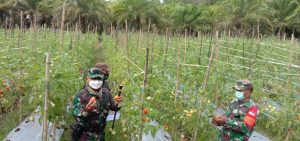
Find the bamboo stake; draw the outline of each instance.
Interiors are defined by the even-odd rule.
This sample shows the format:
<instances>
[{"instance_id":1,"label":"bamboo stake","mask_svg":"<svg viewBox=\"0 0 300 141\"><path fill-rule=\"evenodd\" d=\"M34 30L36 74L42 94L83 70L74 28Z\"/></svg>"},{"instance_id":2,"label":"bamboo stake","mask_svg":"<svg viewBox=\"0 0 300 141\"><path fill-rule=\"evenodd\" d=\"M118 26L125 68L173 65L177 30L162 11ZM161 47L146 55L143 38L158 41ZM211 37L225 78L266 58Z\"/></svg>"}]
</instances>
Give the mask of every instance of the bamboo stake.
<instances>
[{"instance_id":1,"label":"bamboo stake","mask_svg":"<svg viewBox=\"0 0 300 141\"><path fill-rule=\"evenodd\" d=\"M201 59L202 53L203 41L203 37L202 35L200 41L199 53L198 60L200 66L201 64ZM201 34L199 33L201 32L197 32L197 38L199 39Z\"/></svg>"},{"instance_id":2,"label":"bamboo stake","mask_svg":"<svg viewBox=\"0 0 300 141\"><path fill-rule=\"evenodd\" d=\"M186 64L186 56L187 42L187 29L185 29L185 42L184 55L184 61Z\"/></svg>"},{"instance_id":3,"label":"bamboo stake","mask_svg":"<svg viewBox=\"0 0 300 141\"><path fill-rule=\"evenodd\" d=\"M212 65L214 54L214 50L216 46L217 48L218 44L218 31L216 31L216 40L217 40L214 46L212 46L211 52L209 60L209 62L207 70L205 77L204 82L202 86L202 90L204 94L203 96L205 97L206 93L205 93L207 85L207 83L209 79L210 72ZM198 128L196 128L194 133L193 140L194 141L196 141L197 134L198 130ZM201 115L201 113L199 109L198 111L198 119L200 119Z\"/></svg>"},{"instance_id":4,"label":"bamboo stake","mask_svg":"<svg viewBox=\"0 0 300 141\"><path fill-rule=\"evenodd\" d=\"M51 141L55 141L56 139L56 125L55 121L52 125L51 133L50 138Z\"/></svg>"},{"instance_id":5,"label":"bamboo stake","mask_svg":"<svg viewBox=\"0 0 300 141\"><path fill-rule=\"evenodd\" d=\"M36 23L37 19L36 20L36 15L33 15L34 20L33 27L33 38L32 42L33 50L36 51L36 34L37 29L36 25L37 27Z\"/></svg>"},{"instance_id":6,"label":"bamboo stake","mask_svg":"<svg viewBox=\"0 0 300 141\"><path fill-rule=\"evenodd\" d=\"M175 95L175 104L176 104L178 93L179 85L179 81L180 67L180 45L177 45L177 51L178 49L177 56L177 67L176 72L177 72L176 76L176 80Z\"/></svg>"},{"instance_id":7,"label":"bamboo stake","mask_svg":"<svg viewBox=\"0 0 300 141\"><path fill-rule=\"evenodd\" d=\"M248 74L248 78L249 80L251 76L251 72L252 68L251 69L252 66L256 61L257 56L258 52L256 52L256 54L254 62L252 64L252 60L250 56L249 59L249 65ZM251 51L249 52L252 52L253 45L254 39L254 37L252 37L251 42ZM259 45L260 38L257 38L258 43L257 47L258 45L258 50L256 51L260 51L259 50L260 43Z\"/></svg>"},{"instance_id":8,"label":"bamboo stake","mask_svg":"<svg viewBox=\"0 0 300 141\"><path fill-rule=\"evenodd\" d=\"M129 36L128 29L128 24L127 19L125 19L125 23L126 37L126 45L125 43L126 47L126 53L128 56L129 50L129 48L128 50L129 46L129 42L128 44L129 40Z\"/></svg>"},{"instance_id":9,"label":"bamboo stake","mask_svg":"<svg viewBox=\"0 0 300 141\"><path fill-rule=\"evenodd\" d=\"M141 99L141 108L140 106L141 114L141 120L143 120L144 116L144 111L143 113L144 107L143 103L144 101L145 90L147 82L148 64L149 53L149 49L147 46L146 51L145 63L144 70L144 77L142 90ZM144 126L142 122L139 134L139 141L142 141L143 131Z\"/></svg>"},{"instance_id":10,"label":"bamboo stake","mask_svg":"<svg viewBox=\"0 0 300 141\"><path fill-rule=\"evenodd\" d=\"M154 58L154 53L155 55L154 50L155 52L154 48L155 46L154 45L155 37L155 33L153 32L156 32L154 28L153 27L153 31L151 43L148 44L150 44L151 52L151 56L150 61L151 65L149 71L151 74L153 70Z\"/></svg>"},{"instance_id":11,"label":"bamboo stake","mask_svg":"<svg viewBox=\"0 0 300 141\"><path fill-rule=\"evenodd\" d=\"M165 32L166 36L166 41L167 39L166 43L166 47L164 47L163 55L164 57L163 68L167 68L164 66L166 66L167 58L168 50L170 42L169 43L170 37L169 32L167 27L166 29L166 34ZM164 71L163 72L164 74Z\"/></svg>"},{"instance_id":12,"label":"bamboo stake","mask_svg":"<svg viewBox=\"0 0 300 141\"><path fill-rule=\"evenodd\" d=\"M22 47L21 49L22 45L22 41L23 27L23 11L21 11L20 18L20 30L19 35L18 48L21 48L20 51L20 56L21 54L20 59L21 57L20 61L21 60L23 59L22 55L23 57L23 52ZM20 92L19 99L20 106L19 111L19 122L22 123L22 92ZM22 76L23 72L21 67L20 70L20 77L24 76L23 75ZM22 66L22 61L19 62L20 66ZM20 78L21 80L23 79L21 78Z\"/></svg>"},{"instance_id":13,"label":"bamboo stake","mask_svg":"<svg viewBox=\"0 0 300 141\"><path fill-rule=\"evenodd\" d=\"M78 31L79 33L78 29L79 31L78 27L79 29L78 24L76 21L75 28L75 34L74 43L74 47L75 49L78 43L78 33L79 35Z\"/></svg>"},{"instance_id":14,"label":"bamboo stake","mask_svg":"<svg viewBox=\"0 0 300 141\"><path fill-rule=\"evenodd\" d=\"M47 141L48 139L48 102L49 86L49 76L51 60L51 55L48 51L46 59L45 81L45 87L44 104L44 109L43 124L43 128L42 141Z\"/></svg>"},{"instance_id":15,"label":"bamboo stake","mask_svg":"<svg viewBox=\"0 0 300 141\"><path fill-rule=\"evenodd\" d=\"M294 45L294 41L295 37L294 38L294 33L292 33L291 38L291 45Z\"/></svg>"},{"instance_id":16,"label":"bamboo stake","mask_svg":"<svg viewBox=\"0 0 300 141\"><path fill-rule=\"evenodd\" d=\"M293 50L294 41L294 37L292 36L294 36L292 33L291 42L291 46L289 48L289 61L288 59L289 71L288 69L289 73L290 75L292 72L292 66L293 52L294 48ZM291 85L292 79L291 81L292 77L293 76L289 76L288 79L287 88L286 88L288 91L290 86L288 85Z\"/></svg>"},{"instance_id":17,"label":"bamboo stake","mask_svg":"<svg viewBox=\"0 0 300 141\"><path fill-rule=\"evenodd\" d=\"M119 31L118 27L119 29L118 25L118 23L116 29L115 34L115 38L116 38L115 42L115 46L116 52L118 51L119 37Z\"/></svg>"},{"instance_id":18,"label":"bamboo stake","mask_svg":"<svg viewBox=\"0 0 300 141\"><path fill-rule=\"evenodd\" d=\"M289 141L289 139L292 134L292 128L291 126L288 130L287 137L286 135L285 141Z\"/></svg>"},{"instance_id":19,"label":"bamboo stake","mask_svg":"<svg viewBox=\"0 0 300 141\"><path fill-rule=\"evenodd\" d=\"M65 46L64 45L64 28L65 14L65 7L66 5L64 1L63 6L62 16L61 23L61 40L60 38L61 43L61 47Z\"/></svg>"}]
</instances>

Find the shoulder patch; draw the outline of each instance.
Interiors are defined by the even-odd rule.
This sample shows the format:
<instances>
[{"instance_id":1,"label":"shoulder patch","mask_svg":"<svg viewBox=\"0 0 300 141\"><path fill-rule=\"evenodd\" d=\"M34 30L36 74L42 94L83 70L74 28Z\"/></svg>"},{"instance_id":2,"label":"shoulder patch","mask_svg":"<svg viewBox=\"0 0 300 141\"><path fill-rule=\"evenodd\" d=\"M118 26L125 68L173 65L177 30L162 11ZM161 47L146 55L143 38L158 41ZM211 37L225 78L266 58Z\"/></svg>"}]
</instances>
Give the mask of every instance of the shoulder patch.
<instances>
[{"instance_id":1,"label":"shoulder patch","mask_svg":"<svg viewBox=\"0 0 300 141\"><path fill-rule=\"evenodd\" d=\"M258 112L258 110L256 106L252 106L248 109L250 110L246 113L245 119L244 117L244 122L248 127L253 128L255 126Z\"/></svg>"}]
</instances>

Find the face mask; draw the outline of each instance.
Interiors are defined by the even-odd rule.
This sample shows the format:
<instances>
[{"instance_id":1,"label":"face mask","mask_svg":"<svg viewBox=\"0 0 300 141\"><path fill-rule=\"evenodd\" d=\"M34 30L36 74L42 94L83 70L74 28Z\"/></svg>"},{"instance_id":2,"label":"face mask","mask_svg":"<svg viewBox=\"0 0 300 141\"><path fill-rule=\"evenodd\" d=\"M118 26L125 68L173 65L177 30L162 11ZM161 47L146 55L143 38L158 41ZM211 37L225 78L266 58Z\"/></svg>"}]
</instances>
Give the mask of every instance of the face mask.
<instances>
[{"instance_id":1,"label":"face mask","mask_svg":"<svg viewBox=\"0 0 300 141\"><path fill-rule=\"evenodd\" d=\"M244 98L244 93L239 91L236 91L235 94L235 98L239 100L243 100Z\"/></svg>"},{"instance_id":2,"label":"face mask","mask_svg":"<svg viewBox=\"0 0 300 141\"><path fill-rule=\"evenodd\" d=\"M96 80L90 80L89 82L89 86L94 89L98 89L102 86L103 82L104 81Z\"/></svg>"}]
</instances>

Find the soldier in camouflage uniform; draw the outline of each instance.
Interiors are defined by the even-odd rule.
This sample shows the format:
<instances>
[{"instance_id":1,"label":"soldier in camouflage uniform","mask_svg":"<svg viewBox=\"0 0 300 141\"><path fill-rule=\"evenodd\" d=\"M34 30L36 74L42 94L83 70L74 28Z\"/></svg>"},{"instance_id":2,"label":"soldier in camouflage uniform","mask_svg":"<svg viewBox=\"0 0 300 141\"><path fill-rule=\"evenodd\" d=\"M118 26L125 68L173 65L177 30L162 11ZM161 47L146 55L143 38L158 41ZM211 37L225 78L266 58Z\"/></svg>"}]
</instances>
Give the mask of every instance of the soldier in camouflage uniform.
<instances>
[{"instance_id":1,"label":"soldier in camouflage uniform","mask_svg":"<svg viewBox=\"0 0 300 141\"><path fill-rule=\"evenodd\" d=\"M70 127L73 129L72 136L72 141L105 141L105 133L104 131L106 123L106 119L110 110L116 111L120 109L120 106L117 107L116 105L120 105L122 98L118 96L112 97L109 90L105 87L103 87L103 83L104 75L99 68L93 68L88 71L87 83L84 89L79 92L73 99L72 114L77 122L77 124L74 124Z\"/></svg>"},{"instance_id":2,"label":"soldier in camouflage uniform","mask_svg":"<svg viewBox=\"0 0 300 141\"><path fill-rule=\"evenodd\" d=\"M223 127L218 138L219 141L248 141L253 131L256 124L257 117L259 112L258 108L255 104L251 99L251 95L253 90L253 86L250 81L246 80L242 80L237 82L237 83L233 88L236 90L235 95L235 100L231 102L225 116L216 116L212 121L212 123L218 126L222 125Z\"/></svg>"},{"instance_id":3,"label":"soldier in camouflage uniform","mask_svg":"<svg viewBox=\"0 0 300 141\"><path fill-rule=\"evenodd\" d=\"M104 75L102 87L108 89L110 91L109 83L108 80L110 71L107 64L105 63L99 62L95 64L94 67L95 68L101 69L100 70L103 75ZM83 89L85 88L86 84L84 84Z\"/></svg>"}]
</instances>

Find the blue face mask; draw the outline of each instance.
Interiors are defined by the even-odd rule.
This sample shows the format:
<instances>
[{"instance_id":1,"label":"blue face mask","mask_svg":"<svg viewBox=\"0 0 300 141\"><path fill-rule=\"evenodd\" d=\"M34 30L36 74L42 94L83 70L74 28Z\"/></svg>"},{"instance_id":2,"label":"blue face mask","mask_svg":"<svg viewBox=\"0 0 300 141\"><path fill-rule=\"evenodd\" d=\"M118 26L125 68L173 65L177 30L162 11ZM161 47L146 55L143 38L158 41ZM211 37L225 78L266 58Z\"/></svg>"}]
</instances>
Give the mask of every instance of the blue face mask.
<instances>
[{"instance_id":1,"label":"blue face mask","mask_svg":"<svg viewBox=\"0 0 300 141\"><path fill-rule=\"evenodd\" d=\"M235 98L239 100L243 100L244 98L244 93L240 91L236 91L235 94Z\"/></svg>"}]
</instances>

